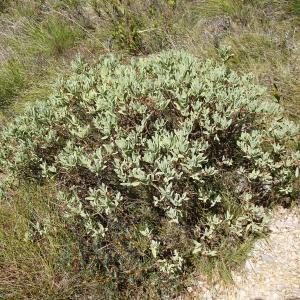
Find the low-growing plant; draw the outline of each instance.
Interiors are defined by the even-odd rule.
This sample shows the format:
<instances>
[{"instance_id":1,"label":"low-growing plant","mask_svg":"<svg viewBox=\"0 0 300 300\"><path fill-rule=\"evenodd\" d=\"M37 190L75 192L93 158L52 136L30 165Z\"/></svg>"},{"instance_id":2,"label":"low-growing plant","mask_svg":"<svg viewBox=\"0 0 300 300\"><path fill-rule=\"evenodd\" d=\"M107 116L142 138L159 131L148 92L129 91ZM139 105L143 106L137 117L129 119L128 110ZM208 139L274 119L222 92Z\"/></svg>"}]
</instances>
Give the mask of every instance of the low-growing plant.
<instances>
[{"instance_id":1,"label":"low-growing plant","mask_svg":"<svg viewBox=\"0 0 300 300\"><path fill-rule=\"evenodd\" d=\"M294 14L299 15L300 15L300 1L298 0L292 0L291 3L291 9Z\"/></svg>"},{"instance_id":2,"label":"low-growing plant","mask_svg":"<svg viewBox=\"0 0 300 300\"><path fill-rule=\"evenodd\" d=\"M0 66L0 107L8 105L11 101L17 94L19 89L23 87L25 83L25 72L23 64L19 61L15 59L10 59L1 65Z\"/></svg>"},{"instance_id":3,"label":"low-growing plant","mask_svg":"<svg viewBox=\"0 0 300 300\"><path fill-rule=\"evenodd\" d=\"M212 261L224 254L224 242L230 248L265 230L268 221L265 207L283 197L292 197L294 180L299 174L300 152L296 150L298 130L296 125L284 117L283 110L278 103L265 100L265 89L252 83L251 75L239 76L225 66L209 61L203 62L184 52L171 51L147 58L134 59L128 63L115 56L102 57L97 65L90 66L80 59L74 63L72 76L59 80L55 91L48 101L29 106L25 113L5 128L1 135L1 165L7 178L13 181L17 178L42 184L49 179L56 180L58 191L56 203L60 212L67 221L69 229L77 239L85 266L90 265L106 276L110 294L133 296L142 285L143 297L155 289L157 297L166 298L168 294L162 288L168 285L170 294L176 291L175 281L180 280L192 271L200 260ZM39 228L45 228L46 224L39 224ZM103 293L103 298L108 298L108 294ZM40 235L48 234L41 230Z\"/></svg>"},{"instance_id":4,"label":"low-growing plant","mask_svg":"<svg viewBox=\"0 0 300 300\"><path fill-rule=\"evenodd\" d=\"M50 56L53 55L53 56L61 54L67 49L73 47L76 43L83 35L82 29L67 21L62 17L56 16L52 17L47 18L40 24L31 26L30 24L27 33L31 40L31 45L29 45L29 49L33 52L45 54Z\"/></svg>"}]
</instances>

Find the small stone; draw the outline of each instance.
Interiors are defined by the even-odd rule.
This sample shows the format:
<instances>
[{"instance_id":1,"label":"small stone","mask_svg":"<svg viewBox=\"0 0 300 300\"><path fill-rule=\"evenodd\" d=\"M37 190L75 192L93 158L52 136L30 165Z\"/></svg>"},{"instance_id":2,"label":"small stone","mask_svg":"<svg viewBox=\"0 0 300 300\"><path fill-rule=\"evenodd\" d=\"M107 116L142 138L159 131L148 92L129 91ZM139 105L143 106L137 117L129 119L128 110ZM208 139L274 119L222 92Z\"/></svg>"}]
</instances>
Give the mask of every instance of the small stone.
<instances>
[{"instance_id":1,"label":"small stone","mask_svg":"<svg viewBox=\"0 0 300 300\"><path fill-rule=\"evenodd\" d=\"M277 293L273 293L270 295L270 299L275 300L281 300L282 299L280 295Z\"/></svg>"},{"instance_id":2,"label":"small stone","mask_svg":"<svg viewBox=\"0 0 300 300\"><path fill-rule=\"evenodd\" d=\"M273 262L274 260L274 259L271 255L265 254L264 253L261 257L262 261L269 263Z\"/></svg>"},{"instance_id":3,"label":"small stone","mask_svg":"<svg viewBox=\"0 0 300 300\"><path fill-rule=\"evenodd\" d=\"M188 287L187 290L190 294L191 293L193 292L193 288L192 287Z\"/></svg>"},{"instance_id":4,"label":"small stone","mask_svg":"<svg viewBox=\"0 0 300 300\"><path fill-rule=\"evenodd\" d=\"M251 262L247 260L245 264L245 269L248 271L252 271L253 269Z\"/></svg>"},{"instance_id":5,"label":"small stone","mask_svg":"<svg viewBox=\"0 0 300 300\"><path fill-rule=\"evenodd\" d=\"M247 295L247 293L243 290L241 289L238 294L238 299L245 299Z\"/></svg>"}]
</instances>

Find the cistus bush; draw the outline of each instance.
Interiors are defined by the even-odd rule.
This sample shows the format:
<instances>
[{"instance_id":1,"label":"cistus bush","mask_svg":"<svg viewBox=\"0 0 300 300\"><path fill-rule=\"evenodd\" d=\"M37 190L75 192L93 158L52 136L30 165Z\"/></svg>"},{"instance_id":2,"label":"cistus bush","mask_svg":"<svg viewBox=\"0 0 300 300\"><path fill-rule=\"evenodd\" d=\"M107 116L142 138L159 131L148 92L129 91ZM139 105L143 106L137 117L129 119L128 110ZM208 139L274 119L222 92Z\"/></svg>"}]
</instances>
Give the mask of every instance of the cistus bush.
<instances>
[{"instance_id":1,"label":"cistus bush","mask_svg":"<svg viewBox=\"0 0 300 300\"><path fill-rule=\"evenodd\" d=\"M129 62L117 56L104 56L97 64L90 66L80 59L75 62L71 76L59 80L54 92L48 101L32 105L3 130L1 136L1 164L7 177L33 181L42 184L49 179L55 180L59 192L57 196L57 208L67 220L68 228L80 243L84 263L93 265L111 280L113 289L127 292L146 281L156 280L155 287L191 272L199 258L204 257L208 259L219 256L219 248L225 236L229 247L263 231L267 225L265 207L283 197L290 197L293 193L293 182L299 171L300 152L296 151L298 130L295 124L285 118L283 110L277 103L267 100L265 89L252 83L251 75L239 76L225 66L209 60L204 62L184 52L170 51L146 58L134 59Z\"/></svg>"}]
</instances>

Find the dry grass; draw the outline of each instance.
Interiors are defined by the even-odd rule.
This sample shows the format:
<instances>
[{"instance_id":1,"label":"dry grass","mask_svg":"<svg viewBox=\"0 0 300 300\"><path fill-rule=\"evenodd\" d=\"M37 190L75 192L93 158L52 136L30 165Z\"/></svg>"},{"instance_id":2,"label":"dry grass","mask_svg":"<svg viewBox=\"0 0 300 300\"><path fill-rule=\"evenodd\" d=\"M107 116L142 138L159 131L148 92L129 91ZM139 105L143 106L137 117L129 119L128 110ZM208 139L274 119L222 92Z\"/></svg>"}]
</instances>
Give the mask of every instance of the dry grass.
<instances>
[{"instance_id":1,"label":"dry grass","mask_svg":"<svg viewBox=\"0 0 300 300\"><path fill-rule=\"evenodd\" d=\"M268 89L270 96L275 97L284 104L289 115L298 122L300 113L300 95L299 91L300 81L300 53L299 8L300 4L299 0L291 1L266 0L262 1L220 0L210 0L208 1L199 1L196 10L201 17L194 27L186 29L187 36L181 44L186 49L201 57L217 57L219 48L223 46L230 46L233 56L228 63L230 67L244 73L251 72L255 77L257 82L265 85Z\"/></svg>"},{"instance_id":2,"label":"dry grass","mask_svg":"<svg viewBox=\"0 0 300 300\"><path fill-rule=\"evenodd\" d=\"M85 20L80 14L80 9L75 5L75 1L61 1L57 2L49 1L43 5L35 1L21 0L19 1L12 1L6 8L5 12L0 17L0 107L0 119L3 123L11 113L14 114L23 107L23 103L42 98L48 95L49 84L53 82L59 72L63 72L68 69L69 62L74 58L68 57L67 52L71 49L80 45L81 40L85 37L86 31L83 25ZM8 111L7 107L8 105L12 105ZM67 6L68 3L73 6Z\"/></svg>"},{"instance_id":3,"label":"dry grass","mask_svg":"<svg viewBox=\"0 0 300 300\"><path fill-rule=\"evenodd\" d=\"M2 28L0 48L4 52L17 58L27 72L24 80L30 88L35 88L36 79L45 77L48 82L49 72L43 72L56 66L60 69L67 69L68 63L80 48L90 57L98 57L101 53L112 52L127 52L140 55L154 53L166 48L184 48L200 57L209 58L218 58L218 49L225 45L231 46L234 56L230 61L230 67L243 72L253 72L258 82L268 85L270 93L278 93L292 116L299 112L299 54L299 0L288 1L268 0L207 0L187 1L183 0L163 2L153 9L150 2L129 1L130 5L121 6L119 1L90 1L94 6L87 6L86 1L75 0L54 2L46 1L46 10L32 1L19 0L2 18ZM16 85L6 95L8 101L23 101L21 91L25 85ZM64 58L68 61L65 65Z\"/></svg>"},{"instance_id":4,"label":"dry grass","mask_svg":"<svg viewBox=\"0 0 300 300\"><path fill-rule=\"evenodd\" d=\"M14 192L10 197L13 201L0 203L0 247L1 251L0 260L0 295L6 299L73 299L77 295L88 295L97 289L99 278L82 267L82 260L79 247L73 239L67 229L67 225L60 219L57 205L53 202L55 190L54 184L48 184L43 187L25 186L19 187L18 192Z\"/></svg>"}]
</instances>

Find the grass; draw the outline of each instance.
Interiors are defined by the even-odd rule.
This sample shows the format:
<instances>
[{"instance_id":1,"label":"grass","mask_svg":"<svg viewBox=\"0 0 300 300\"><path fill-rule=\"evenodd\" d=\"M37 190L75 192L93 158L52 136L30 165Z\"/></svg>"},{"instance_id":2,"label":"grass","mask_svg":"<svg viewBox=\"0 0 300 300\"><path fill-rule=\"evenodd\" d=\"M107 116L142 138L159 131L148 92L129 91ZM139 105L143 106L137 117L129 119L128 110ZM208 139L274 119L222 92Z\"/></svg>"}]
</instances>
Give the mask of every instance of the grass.
<instances>
[{"instance_id":1,"label":"grass","mask_svg":"<svg viewBox=\"0 0 300 300\"><path fill-rule=\"evenodd\" d=\"M300 0L222 0L170 1L159 8L158 13L145 10L149 1L131 1L131 6L125 8L128 12L123 15L105 14L99 5L95 11L85 1L77 0L44 1L43 6L37 1L0 1L0 59L0 93L0 125L7 122L23 110L25 103L47 98L50 92L51 84L59 74L68 71L70 61L79 53L91 59L108 52L119 52L134 55L147 55L168 48L185 49L199 57L219 59L218 54L221 46L230 46L233 55L227 62L230 67L242 73L251 72L258 83L266 85L270 97L276 97L286 108L287 113L300 124L300 33L298 29L300 17ZM0 295L7 299L73 299L77 297L102 297L106 299L113 299L113 283L110 287L101 276L84 267L79 248L67 229L67 224L61 221L54 199L55 186L53 183L42 187L22 184L9 195L8 199L0 201ZM205 259L199 260L199 271L211 278L216 277L231 281L230 270L243 264L254 241L250 238L246 243L228 246L228 241L224 239L222 249L222 256L210 260ZM55 223L56 231L46 236L38 233L37 222L43 224L47 220ZM144 284L150 299L157 299L154 284L160 282L161 278L153 278L152 283ZM143 298L143 288L136 290L136 299ZM95 4L102 1L90 1ZM28 233L34 234L29 239Z\"/></svg>"},{"instance_id":2,"label":"grass","mask_svg":"<svg viewBox=\"0 0 300 300\"><path fill-rule=\"evenodd\" d=\"M48 56L54 56L61 55L66 50L74 46L79 39L82 38L82 33L80 29L75 27L63 20L58 17L51 17L46 19L43 23L36 26L31 26L28 31L27 34L30 41L29 52L30 50L34 53L40 54L44 54Z\"/></svg>"},{"instance_id":3,"label":"grass","mask_svg":"<svg viewBox=\"0 0 300 300\"><path fill-rule=\"evenodd\" d=\"M80 255L79 246L75 243L67 230L67 224L61 221L53 199L55 187L52 183L42 187L25 185L20 187L17 192L12 195L14 202L1 202L0 211L0 246L1 250L0 261L0 295L6 299L73 299L78 293L88 295L95 287L96 275L92 277L88 270L81 270L82 259ZM47 229L50 224L55 224L50 233Z\"/></svg>"},{"instance_id":4,"label":"grass","mask_svg":"<svg viewBox=\"0 0 300 300\"><path fill-rule=\"evenodd\" d=\"M297 29L299 22L299 13L296 8L300 5L298 0L290 1L267 0L263 1L217 0L210 0L206 1L199 1L196 10L202 18L192 29L187 30L187 37L182 44L188 50L201 57L217 57L218 48L222 46L230 46L233 56L228 62L230 67L240 72L252 72L257 82L266 86L271 97L279 95L280 101L286 108L288 113L295 121L299 122L300 106L300 96L299 92L300 80L300 69L299 65L300 53L300 33Z\"/></svg>"},{"instance_id":5,"label":"grass","mask_svg":"<svg viewBox=\"0 0 300 300\"><path fill-rule=\"evenodd\" d=\"M21 110L26 102L45 98L49 93L51 85L59 73L67 71L69 63L73 56L67 53L80 44L85 35L85 30L82 18L76 19L74 15L78 12L79 1L60 1L44 7L37 2L29 1L16 1L6 5L6 9L2 16L0 26L0 57L4 57L0 63L0 122L5 122Z\"/></svg>"},{"instance_id":6,"label":"grass","mask_svg":"<svg viewBox=\"0 0 300 300\"><path fill-rule=\"evenodd\" d=\"M200 1L199 6L199 11L201 15L204 15L208 17L213 17L221 15L228 15L232 17L233 18L241 18L244 13L245 7L242 2L243 1L227 0L212 0L208 1Z\"/></svg>"},{"instance_id":7,"label":"grass","mask_svg":"<svg viewBox=\"0 0 300 300\"><path fill-rule=\"evenodd\" d=\"M23 191L21 188L18 193L14 195L14 204L2 203L1 207L0 232L2 253L0 263L2 272L0 280L1 294L8 298L28 297L38 294L42 295L53 293L52 287L54 279L54 274L53 262L58 259L57 245L58 240L54 239L42 241L40 236L34 229L38 221L43 222L51 218L51 222L56 221L56 216L51 211L49 207L49 202L51 198L51 192L47 191L47 196L44 190L34 190L26 186ZM38 244L31 241L39 239Z\"/></svg>"},{"instance_id":8,"label":"grass","mask_svg":"<svg viewBox=\"0 0 300 300\"><path fill-rule=\"evenodd\" d=\"M25 72L24 67L21 62L15 59L11 59L0 65L0 107L4 107L8 105L11 100L18 94L18 90L22 89L25 85L26 76Z\"/></svg>"},{"instance_id":9,"label":"grass","mask_svg":"<svg viewBox=\"0 0 300 300\"><path fill-rule=\"evenodd\" d=\"M202 258L198 263L198 267L200 276L204 274L209 282L223 281L226 284L232 284L233 280L232 276L231 271L238 268L243 265L246 261L256 239L250 237L246 242L236 245L232 245L228 249L228 240L224 239L219 251L220 251L220 256L210 259L206 258ZM196 279L198 274L195 274Z\"/></svg>"},{"instance_id":10,"label":"grass","mask_svg":"<svg viewBox=\"0 0 300 300\"><path fill-rule=\"evenodd\" d=\"M300 1L298 0L292 0L291 3L291 9L293 13L299 16L300 14Z\"/></svg>"}]
</instances>

